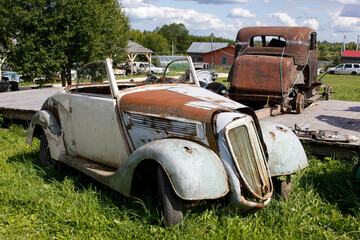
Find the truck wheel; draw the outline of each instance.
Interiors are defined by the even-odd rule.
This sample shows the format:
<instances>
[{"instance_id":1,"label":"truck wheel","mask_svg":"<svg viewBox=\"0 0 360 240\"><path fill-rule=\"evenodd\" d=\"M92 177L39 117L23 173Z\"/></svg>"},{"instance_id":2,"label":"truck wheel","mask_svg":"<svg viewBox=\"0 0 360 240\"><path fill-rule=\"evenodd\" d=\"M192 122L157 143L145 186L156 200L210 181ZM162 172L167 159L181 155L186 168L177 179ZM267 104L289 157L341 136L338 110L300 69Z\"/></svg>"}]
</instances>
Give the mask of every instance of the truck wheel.
<instances>
[{"instance_id":1,"label":"truck wheel","mask_svg":"<svg viewBox=\"0 0 360 240\"><path fill-rule=\"evenodd\" d=\"M358 72L354 71L350 74L353 75L357 75L357 73Z\"/></svg>"},{"instance_id":2,"label":"truck wheel","mask_svg":"<svg viewBox=\"0 0 360 240\"><path fill-rule=\"evenodd\" d=\"M291 175L286 175L286 180L281 180L276 177L275 177L272 179L274 184L275 191L285 202L288 198L289 199L291 191Z\"/></svg>"},{"instance_id":3,"label":"truck wheel","mask_svg":"<svg viewBox=\"0 0 360 240\"><path fill-rule=\"evenodd\" d=\"M160 165L157 170L157 176L158 194L159 204L161 208L165 221L165 226L171 226L177 224L181 224L183 219L182 206L182 200L176 195L166 174Z\"/></svg>"},{"instance_id":4,"label":"truck wheel","mask_svg":"<svg viewBox=\"0 0 360 240\"><path fill-rule=\"evenodd\" d=\"M303 94L299 93L297 94L296 105L296 113L300 114L301 113L303 112L305 105L305 98Z\"/></svg>"},{"instance_id":5,"label":"truck wheel","mask_svg":"<svg viewBox=\"0 0 360 240\"><path fill-rule=\"evenodd\" d=\"M40 160L41 164L45 167L50 167L48 168L54 169L56 164L56 160L52 158L51 159L49 144L48 146L48 141L45 133L44 133L41 138L40 141Z\"/></svg>"},{"instance_id":6,"label":"truck wheel","mask_svg":"<svg viewBox=\"0 0 360 240\"><path fill-rule=\"evenodd\" d=\"M329 100L331 98L332 90L332 86L329 84L328 84L325 90L324 100L325 98L325 100Z\"/></svg>"}]
</instances>

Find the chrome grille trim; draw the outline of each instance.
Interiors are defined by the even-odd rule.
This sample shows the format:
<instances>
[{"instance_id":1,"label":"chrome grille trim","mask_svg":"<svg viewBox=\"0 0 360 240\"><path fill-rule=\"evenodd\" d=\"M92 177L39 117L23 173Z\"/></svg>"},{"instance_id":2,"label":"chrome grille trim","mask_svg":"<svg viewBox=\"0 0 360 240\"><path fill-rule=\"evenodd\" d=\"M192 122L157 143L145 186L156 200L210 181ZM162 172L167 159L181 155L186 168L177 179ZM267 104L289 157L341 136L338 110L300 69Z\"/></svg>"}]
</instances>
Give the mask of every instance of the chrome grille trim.
<instances>
[{"instance_id":1,"label":"chrome grille trim","mask_svg":"<svg viewBox=\"0 0 360 240\"><path fill-rule=\"evenodd\" d=\"M132 126L146 129L162 131L169 133L181 135L189 135L201 139L205 138L204 126L199 122L178 118L164 116L151 114L145 114L132 112L124 113L125 126Z\"/></svg>"},{"instance_id":2,"label":"chrome grille trim","mask_svg":"<svg viewBox=\"0 0 360 240\"><path fill-rule=\"evenodd\" d=\"M261 145L257 136L257 133L251 117L243 117L245 118L238 119L228 124L225 128L225 135L236 169L238 172L247 189L256 197L264 201L272 195L272 185L269 172L266 163L264 154ZM246 131L246 136L238 136L246 139L234 140L237 138L236 134L233 135L232 131L240 133L241 128ZM240 160L246 160L249 162L243 162Z\"/></svg>"}]
</instances>

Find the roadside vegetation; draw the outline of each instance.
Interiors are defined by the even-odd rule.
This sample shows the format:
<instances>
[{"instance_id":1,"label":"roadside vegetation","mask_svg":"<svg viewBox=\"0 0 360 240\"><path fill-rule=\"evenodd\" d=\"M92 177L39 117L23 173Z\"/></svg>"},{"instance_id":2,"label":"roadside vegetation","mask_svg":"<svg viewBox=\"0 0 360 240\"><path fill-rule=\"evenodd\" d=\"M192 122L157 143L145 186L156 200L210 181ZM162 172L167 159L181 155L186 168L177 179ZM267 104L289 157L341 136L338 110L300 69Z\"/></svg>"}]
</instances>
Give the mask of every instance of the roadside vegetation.
<instances>
[{"instance_id":1,"label":"roadside vegetation","mask_svg":"<svg viewBox=\"0 0 360 240\"><path fill-rule=\"evenodd\" d=\"M35 139L32 147L25 142L26 132L24 128L14 125L7 129L0 129L0 236L4 239L159 239L285 239L357 239L360 233L360 183L355 181L354 174L355 166L359 160L355 158L349 161L329 157L323 158L309 157L310 166L304 170L297 173L292 179L293 189L290 201L284 202L276 196L266 208L253 213L242 213L224 201L214 201L202 202L185 214L184 225L165 228L152 199L146 194L142 199L127 198L98 183L90 178L65 166L56 171L41 167L39 160L39 141Z\"/></svg>"}]
</instances>

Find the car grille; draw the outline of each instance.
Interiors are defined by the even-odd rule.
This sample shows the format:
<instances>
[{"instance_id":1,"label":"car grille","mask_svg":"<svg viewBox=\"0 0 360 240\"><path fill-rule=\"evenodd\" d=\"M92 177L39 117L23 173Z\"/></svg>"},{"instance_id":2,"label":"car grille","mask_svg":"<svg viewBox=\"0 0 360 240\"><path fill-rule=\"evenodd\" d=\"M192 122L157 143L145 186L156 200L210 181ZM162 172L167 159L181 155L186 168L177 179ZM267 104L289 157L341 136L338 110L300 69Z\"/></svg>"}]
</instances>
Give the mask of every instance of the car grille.
<instances>
[{"instance_id":1,"label":"car grille","mask_svg":"<svg viewBox=\"0 0 360 240\"><path fill-rule=\"evenodd\" d=\"M272 191L267 168L265 164L265 159L258 140L253 123L250 122L250 130L246 125L242 125L231 128L227 130L227 140L230 147L231 153L235 163L237 169L245 185L250 192L256 197L262 200L266 199L270 196Z\"/></svg>"},{"instance_id":2,"label":"car grille","mask_svg":"<svg viewBox=\"0 0 360 240\"><path fill-rule=\"evenodd\" d=\"M148 129L162 131L169 133L181 135L188 135L193 136L199 138L204 138L204 134L203 127L200 123L188 121L181 121L164 117L160 117L148 115L139 114L135 113L127 113L128 118L129 120L129 124L135 127L145 128Z\"/></svg>"}]
</instances>

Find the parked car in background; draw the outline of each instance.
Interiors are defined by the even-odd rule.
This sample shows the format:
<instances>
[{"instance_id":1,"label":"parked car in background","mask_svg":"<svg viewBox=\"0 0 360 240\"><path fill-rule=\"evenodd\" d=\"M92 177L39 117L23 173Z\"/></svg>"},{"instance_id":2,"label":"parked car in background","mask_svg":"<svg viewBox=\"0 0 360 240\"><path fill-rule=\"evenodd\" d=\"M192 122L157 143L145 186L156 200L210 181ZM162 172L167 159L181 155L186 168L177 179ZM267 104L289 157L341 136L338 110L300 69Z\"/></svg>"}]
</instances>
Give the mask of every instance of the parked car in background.
<instances>
[{"instance_id":1,"label":"parked car in background","mask_svg":"<svg viewBox=\"0 0 360 240\"><path fill-rule=\"evenodd\" d=\"M360 74L360 64L358 63L344 63L335 67L329 68L327 69L327 73L332 74L340 74L355 75Z\"/></svg>"},{"instance_id":2,"label":"parked car in background","mask_svg":"<svg viewBox=\"0 0 360 240\"><path fill-rule=\"evenodd\" d=\"M1 77L2 79L0 80L4 81L8 81L19 82L17 83L24 81L21 79L22 75L23 74L18 74L17 72L5 70L2 70L1 73Z\"/></svg>"},{"instance_id":3,"label":"parked car in background","mask_svg":"<svg viewBox=\"0 0 360 240\"><path fill-rule=\"evenodd\" d=\"M153 74L164 74L165 70L165 68L159 67L157 67L152 64L151 65L151 71L150 70L149 63L145 62L141 68L141 72L146 73L150 73L150 72ZM167 72L168 74L168 69Z\"/></svg>"},{"instance_id":4,"label":"parked car in background","mask_svg":"<svg viewBox=\"0 0 360 240\"><path fill-rule=\"evenodd\" d=\"M78 73L78 84L68 86L46 100L41 109L32 119L27 135L27 142L31 145L33 136L40 139L40 162L49 167L53 167L60 162L66 163L126 196L130 196L138 192L146 192L144 188L149 188L151 193L156 194L167 226L183 222L183 204L199 200L218 199L228 195L234 205L244 210L256 210L268 205L273 194L272 177L292 174L308 165L304 149L294 133L282 125L266 122L259 122L254 111L246 106L200 87L191 58L187 57L189 70L178 78L167 76L157 77L151 74L142 82L116 82L110 59L96 63L106 69L97 71L90 65L85 66L81 72L87 81L103 73L107 78L107 82L88 84Z\"/></svg>"},{"instance_id":5,"label":"parked car in background","mask_svg":"<svg viewBox=\"0 0 360 240\"><path fill-rule=\"evenodd\" d=\"M18 84L22 81L21 76L22 78L22 75L15 72L6 70L2 70L1 73L0 88L0 92L9 91L16 91L20 88L18 88Z\"/></svg>"},{"instance_id":6,"label":"parked car in background","mask_svg":"<svg viewBox=\"0 0 360 240\"><path fill-rule=\"evenodd\" d=\"M212 81L215 81L218 77L218 73L216 71L212 70L210 65L209 63L201 62L195 62L194 64L195 70L200 71L206 71L210 73Z\"/></svg>"}]
</instances>

